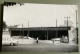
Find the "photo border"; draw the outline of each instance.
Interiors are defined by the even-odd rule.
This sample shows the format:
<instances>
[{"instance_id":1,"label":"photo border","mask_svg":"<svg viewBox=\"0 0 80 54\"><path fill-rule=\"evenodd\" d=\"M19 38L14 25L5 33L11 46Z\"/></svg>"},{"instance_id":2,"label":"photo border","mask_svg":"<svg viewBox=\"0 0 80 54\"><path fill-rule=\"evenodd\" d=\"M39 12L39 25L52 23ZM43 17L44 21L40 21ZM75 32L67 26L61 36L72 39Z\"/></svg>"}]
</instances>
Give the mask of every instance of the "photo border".
<instances>
[{"instance_id":1,"label":"photo border","mask_svg":"<svg viewBox=\"0 0 80 54\"><path fill-rule=\"evenodd\" d=\"M80 0L6 0L6 2L20 2L20 3L64 4L65 5L65 4L68 4L68 5L78 5L78 23L80 23L79 21L79 18L80 16L79 15L80 15L80 11L79 10L80 9L80 3L79 2L80 2ZM2 32L1 31L2 31L3 9L2 5L4 3L4 0L0 0L0 52L2 47L1 44L3 42L1 40L2 40L2 34L1 34ZM54 54L67 54L67 52L19 52L17 53L17 52L7 52L5 54L7 53L7 54L11 54L11 53L14 54L15 53L15 54L23 54L24 53L24 54L40 54L43 53L43 54L53 54L54 53ZM71 52L71 54L77 54L80 53L80 52ZM78 32L78 34L80 33ZM79 38L79 36L78 37ZM80 49L80 47L79 48ZM78 24L79 25L79 24ZM79 26L78 26L79 27ZM80 42L80 41L79 41ZM79 45L79 44L78 44Z\"/></svg>"}]
</instances>

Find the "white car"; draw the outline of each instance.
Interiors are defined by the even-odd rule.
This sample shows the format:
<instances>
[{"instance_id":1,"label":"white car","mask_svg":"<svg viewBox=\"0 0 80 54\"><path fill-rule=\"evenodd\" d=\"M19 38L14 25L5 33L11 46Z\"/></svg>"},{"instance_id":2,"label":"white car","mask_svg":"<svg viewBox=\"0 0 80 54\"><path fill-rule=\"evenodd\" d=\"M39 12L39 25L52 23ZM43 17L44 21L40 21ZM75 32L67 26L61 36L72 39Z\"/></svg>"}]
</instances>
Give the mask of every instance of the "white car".
<instances>
[{"instance_id":1,"label":"white car","mask_svg":"<svg viewBox=\"0 0 80 54\"><path fill-rule=\"evenodd\" d=\"M60 43L60 38L55 38L51 39L53 42L54 43Z\"/></svg>"},{"instance_id":2,"label":"white car","mask_svg":"<svg viewBox=\"0 0 80 54\"><path fill-rule=\"evenodd\" d=\"M2 45L11 45L11 46L19 44L18 43L18 41L16 40L14 40L10 37L5 37L7 38L2 38Z\"/></svg>"}]
</instances>

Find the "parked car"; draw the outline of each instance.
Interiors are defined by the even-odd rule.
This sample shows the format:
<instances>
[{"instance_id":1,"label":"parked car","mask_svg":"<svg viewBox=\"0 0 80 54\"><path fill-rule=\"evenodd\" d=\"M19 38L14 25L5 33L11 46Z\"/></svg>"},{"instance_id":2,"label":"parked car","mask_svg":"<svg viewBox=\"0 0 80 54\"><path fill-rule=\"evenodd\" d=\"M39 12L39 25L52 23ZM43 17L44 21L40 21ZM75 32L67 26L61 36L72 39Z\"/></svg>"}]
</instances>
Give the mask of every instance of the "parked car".
<instances>
[{"instance_id":1,"label":"parked car","mask_svg":"<svg viewBox=\"0 0 80 54\"><path fill-rule=\"evenodd\" d=\"M54 43L60 43L60 38L55 38L51 39L53 42Z\"/></svg>"},{"instance_id":2,"label":"parked car","mask_svg":"<svg viewBox=\"0 0 80 54\"><path fill-rule=\"evenodd\" d=\"M9 45L13 46L18 44L18 40L14 40L10 37L5 37L3 38L2 39L2 45Z\"/></svg>"},{"instance_id":3,"label":"parked car","mask_svg":"<svg viewBox=\"0 0 80 54\"><path fill-rule=\"evenodd\" d=\"M68 43L68 41L69 41L67 36L65 36L61 38L61 42L64 43Z\"/></svg>"}]
</instances>

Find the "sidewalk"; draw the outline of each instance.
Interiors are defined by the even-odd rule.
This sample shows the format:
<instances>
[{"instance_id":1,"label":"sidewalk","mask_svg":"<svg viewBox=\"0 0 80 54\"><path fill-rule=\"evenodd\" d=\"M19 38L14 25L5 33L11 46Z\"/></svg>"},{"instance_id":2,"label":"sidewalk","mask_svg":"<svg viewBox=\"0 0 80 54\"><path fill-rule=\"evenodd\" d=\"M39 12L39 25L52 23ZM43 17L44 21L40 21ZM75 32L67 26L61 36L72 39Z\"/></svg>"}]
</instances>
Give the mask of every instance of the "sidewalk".
<instances>
[{"instance_id":1,"label":"sidewalk","mask_svg":"<svg viewBox=\"0 0 80 54\"><path fill-rule=\"evenodd\" d=\"M72 43L53 43L53 41L49 40L38 40L38 43L41 44L48 44L61 45L76 45L78 44ZM36 40L32 39L18 39L18 44L36 44Z\"/></svg>"},{"instance_id":2,"label":"sidewalk","mask_svg":"<svg viewBox=\"0 0 80 54\"><path fill-rule=\"evenodd\" d=\"M35 43L35 40L31 39L18 39L18 44L31 44Z\"/></svg>"}]
</instances>

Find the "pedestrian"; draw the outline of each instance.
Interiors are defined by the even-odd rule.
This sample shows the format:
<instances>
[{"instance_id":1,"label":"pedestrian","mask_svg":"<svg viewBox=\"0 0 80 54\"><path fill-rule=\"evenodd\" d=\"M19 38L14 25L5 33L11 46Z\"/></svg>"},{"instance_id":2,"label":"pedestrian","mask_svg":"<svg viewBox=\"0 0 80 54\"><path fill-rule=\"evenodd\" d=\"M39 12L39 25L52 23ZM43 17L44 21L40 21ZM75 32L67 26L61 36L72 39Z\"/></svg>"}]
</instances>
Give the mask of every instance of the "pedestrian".
<instances>
[{"instance_id":1,"label":"pedestrian","mask_svg":"<svg viewBox=\"0 0 80 54\"><path fill-rule=\"evenodd\" d=\"M38 44L38 38L37 36L37 41L36 41Z\"/></svg>"}]
</instances>

